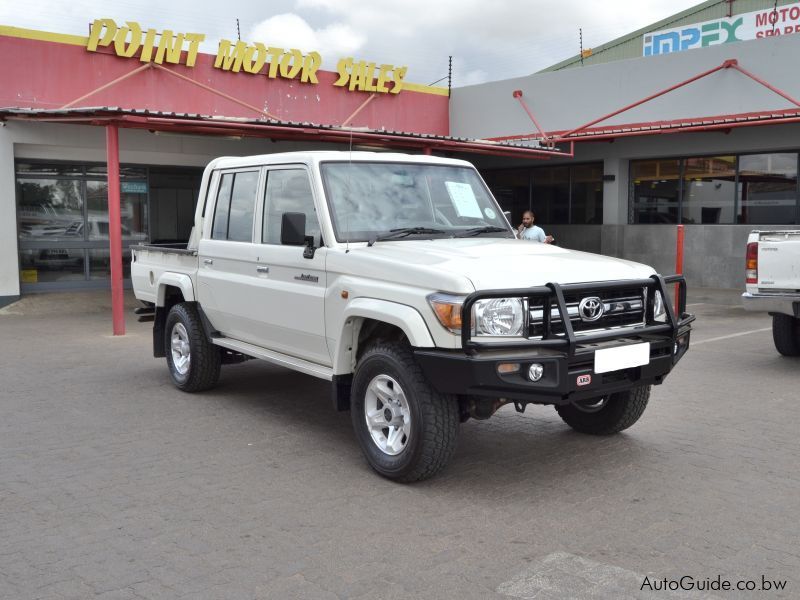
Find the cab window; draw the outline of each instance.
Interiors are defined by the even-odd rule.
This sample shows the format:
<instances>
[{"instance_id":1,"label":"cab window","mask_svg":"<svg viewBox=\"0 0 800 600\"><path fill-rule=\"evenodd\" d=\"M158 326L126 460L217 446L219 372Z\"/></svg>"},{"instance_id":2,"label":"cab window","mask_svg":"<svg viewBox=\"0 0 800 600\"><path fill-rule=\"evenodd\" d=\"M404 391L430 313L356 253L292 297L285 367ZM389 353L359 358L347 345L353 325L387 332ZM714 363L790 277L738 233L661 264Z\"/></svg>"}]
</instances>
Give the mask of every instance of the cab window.
<instances>
[{"instance_id":1,"label":"cab window","mask_svg":"<svg viewBox=\"0 0 800 600\"><path fill-rule=\"evenodd\" d=\"M321 245L319 224L315 210L312 190L307 172L302 169L276 169L268 172L266 186L261 239L262 243L271 244L281 244L281 234L282 214L289 212L298 212L306 215L306 236L314 236L314 246Z\"/></svg>"},{"instance_id":2,"label":"cab window","mask_svg":"<svg viewBox=\"0 0 800 600\"><path fill-rule=\"evenodd\" d=\"M222 175L219 185L212 229L212 239L246 242L251 242L254 219L254 213L256 194L258 183L258 171L244 171L233 173L226 173Z\"/></svg>"}]
</instances>

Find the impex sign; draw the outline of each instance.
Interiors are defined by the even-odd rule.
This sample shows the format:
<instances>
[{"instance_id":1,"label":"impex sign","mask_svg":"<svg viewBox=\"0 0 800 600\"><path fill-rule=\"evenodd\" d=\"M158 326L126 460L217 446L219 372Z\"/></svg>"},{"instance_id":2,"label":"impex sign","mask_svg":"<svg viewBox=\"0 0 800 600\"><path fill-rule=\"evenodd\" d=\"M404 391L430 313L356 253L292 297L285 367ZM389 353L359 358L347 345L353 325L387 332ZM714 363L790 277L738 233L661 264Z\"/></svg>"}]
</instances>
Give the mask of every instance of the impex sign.
<instances>
[{"instance_id":1,"label":"impex sign","mask_svg":"<svg viewBox=\"0 0 800 600\"><path fill-rule=\"evenodd\" d=\"M791 34L800 32L800 2L776 8L744 13L730 17L648 33L643 36L643 56L666 54L721 44Z\"/></svg>"}]
</instances>

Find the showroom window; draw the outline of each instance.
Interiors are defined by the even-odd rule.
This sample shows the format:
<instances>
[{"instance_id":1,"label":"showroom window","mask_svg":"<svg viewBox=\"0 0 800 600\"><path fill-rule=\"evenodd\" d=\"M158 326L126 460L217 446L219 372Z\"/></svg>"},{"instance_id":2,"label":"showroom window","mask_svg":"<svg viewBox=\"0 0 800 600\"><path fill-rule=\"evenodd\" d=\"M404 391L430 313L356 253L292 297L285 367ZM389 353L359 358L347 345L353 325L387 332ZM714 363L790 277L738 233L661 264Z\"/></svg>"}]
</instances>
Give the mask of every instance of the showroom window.
<instances>
[{"instance_id":1,"label":"showroom window","mask_svg":"<svg viewBox=\"0 0 800 600\"><path fill-rule=\"evenodd\" d=\"M736 196L736 206L737 222L751 224L795 224L800 223L798 219L798 191L797 187L798 155L793 153L777 153L775 154L743 155L739 157L739 175Z\"/></svg>"},{"instance_id":2,"label":"showroom window","mask_svg":"<svg viewBox=\"0 0 800 600\"><path fill-rule=\"evenodd\" d=\"M25 286L64 288L85 286L90 281L110 278L109 246L108 197L105 165L92 165L27 161L17 161L16 166L16 188L20 273L21 282ZM147 170L142 167L122 166L121 171L121 209L124 277L129 279L130 245L146 241L148 236L147 200L148 194Z\"/></svg>"},{"instance_id":3,"label":"showroom window","mask_svg":"<svg viewBox=\"0 0 800 600\"><path fill-rule=\"evenodd\" d=\"M673 159L664 160L632 161L630 166L633 203L633 223L677 223L679 210L680 176L680 161Z\"/></svg>"},{"instance_id":4,"label":"showroom window","mask_svg":"<svg viewBox=\"0 0 800 600\"><path fill-rule=\"evenodd\" d=\"M682 222L703 224L726 223L734 223L734 208L732 200L735 190L736 162L735 156L685 158L682 179L683 201L681 210Z\"/></svg>"},{"instance_id":5,"label":"showroom window","mask_svg":"<svg viewBox=\"0 0 800 600\"><path fill-rule=\"evenodd\" d=\"M795 224L799 222L800 206L798 202L798 153L771 153L761 154L707 156L630 161L630 208L629 223L738 224Z\"/></svg>"},{"instance_id":6,"label":"showroom window","mask_svg":"<svg viewBox=\"0 0 800 600\"><path fill-rule=\"evenodd\" d=\"M602 180L603 166L601 162L582 165L496 170L481 172L496 199L504 211L510 211L512 223L519 223L523 212L528 209L535 211L537 222L547 225L554 224L601 224L603 220L603 189Z\"/></svg>"}]
</instances>

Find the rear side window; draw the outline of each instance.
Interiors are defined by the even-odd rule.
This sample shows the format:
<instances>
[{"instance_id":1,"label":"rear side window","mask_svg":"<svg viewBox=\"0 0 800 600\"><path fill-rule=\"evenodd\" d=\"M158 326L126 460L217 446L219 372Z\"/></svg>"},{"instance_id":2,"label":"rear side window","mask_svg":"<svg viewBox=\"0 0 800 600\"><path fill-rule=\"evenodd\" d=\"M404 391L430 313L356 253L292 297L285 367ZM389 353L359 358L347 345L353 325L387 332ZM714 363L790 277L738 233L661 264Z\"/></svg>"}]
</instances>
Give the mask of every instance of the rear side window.
<instances>
[{"instance_id":1,"label":"rear side window","mask_svg":"<svg viewBox=\"0 0 800 600\"><path fill-rule=\"evenodd\" d=\"M252 234L258 177L258 171L245 171L241 172L223 174L220 180L215 208L211 239L247 242L252 242Z\"/></svg>"}]
</instances>

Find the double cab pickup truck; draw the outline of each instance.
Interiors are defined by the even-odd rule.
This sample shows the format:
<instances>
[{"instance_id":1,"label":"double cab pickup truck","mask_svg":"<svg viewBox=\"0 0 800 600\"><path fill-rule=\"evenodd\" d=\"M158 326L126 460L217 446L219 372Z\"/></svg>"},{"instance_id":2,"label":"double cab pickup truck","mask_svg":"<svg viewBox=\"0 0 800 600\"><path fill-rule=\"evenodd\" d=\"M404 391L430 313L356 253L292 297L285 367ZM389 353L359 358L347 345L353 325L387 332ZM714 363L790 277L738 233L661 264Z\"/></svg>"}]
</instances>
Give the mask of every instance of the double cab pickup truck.
<instances>
[{"instance_id":1,"label":"double cab pickup truck","mask_svg":"<svg viewBox=\"0 0 800 600\"><path fill-rule=\"evenodd\" d=\"M776 350L784 356L800 356L800 230L764 231L755 230L748 235L746 251L746 290L742 297L745 310L766 312L771 315L773 339Z\"/></svg>"},{"instance_id":2,"label":"double cab pickup truck","mask_svg":"<svg viewBox=\"0 0 800 600\"><path fill-rule=\"evenodd\" d=\"M519 239L479 174L469 162L432 156L358 152L304 152L214 159L204 171L192 235L185 247L144 245L133 248L131 274L136 297L146 304L139 311L153 320L153 354L165 358L173 383L186 393L206 390L217 384L221 365L256 358L330 381L334 408L350 412L355 435L370 466L382 476L404 482L426 479L441 470L453 454L460 423L470 418L486 419L507 403L521 413L528 404L552 405L569 427L588 434L611 435L632 426L643 415L653 384L660 384L689 348L692 316L684 313L686 285L681 276L662 277L645 265ZM672 288L677 288L677 303L671 302Z\"/></svg>"}]
</instances>

